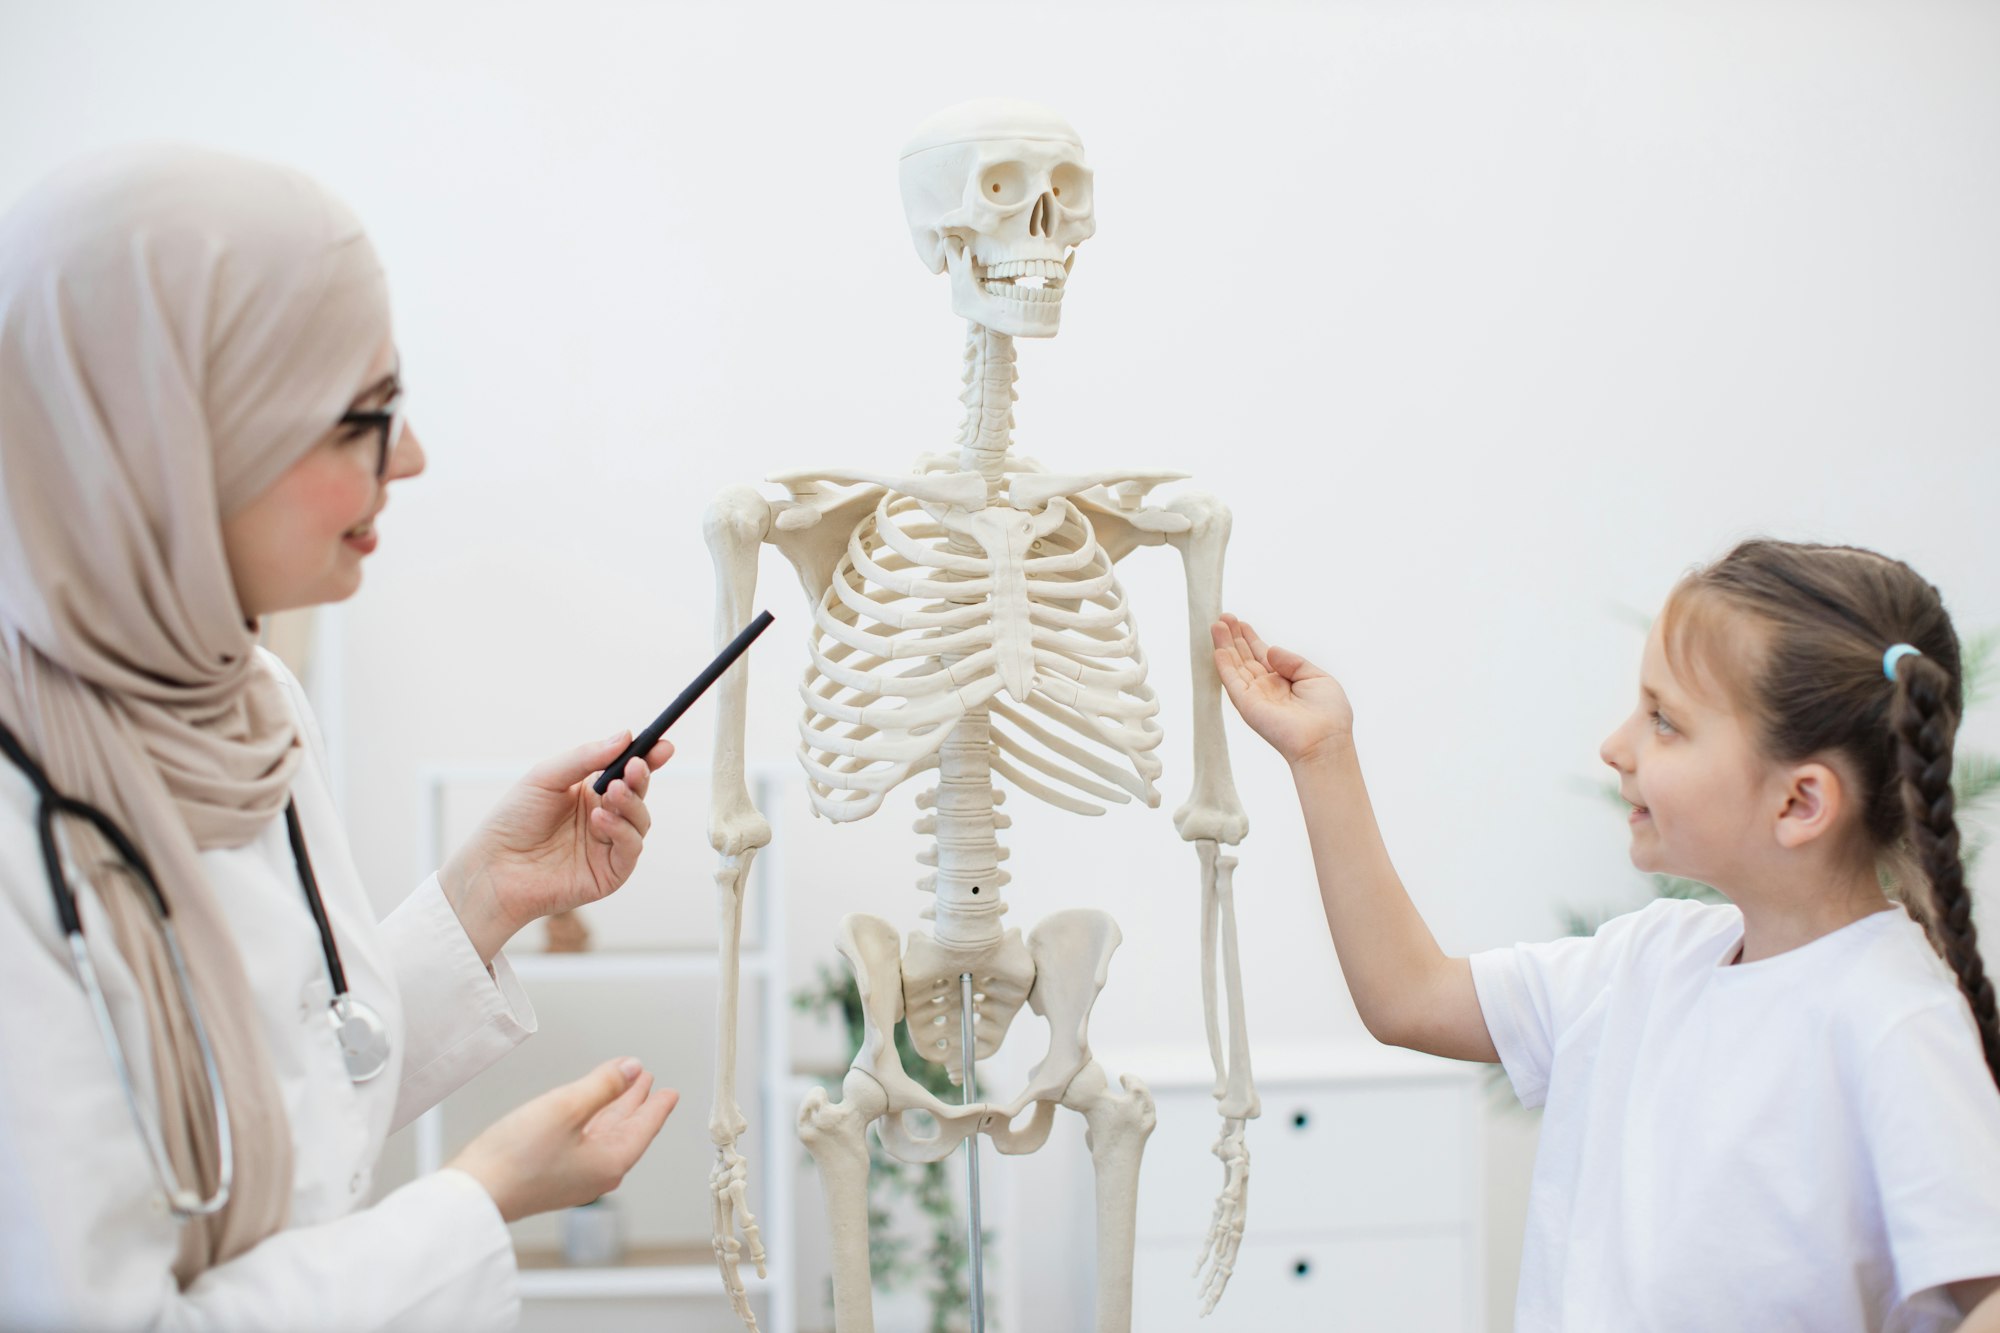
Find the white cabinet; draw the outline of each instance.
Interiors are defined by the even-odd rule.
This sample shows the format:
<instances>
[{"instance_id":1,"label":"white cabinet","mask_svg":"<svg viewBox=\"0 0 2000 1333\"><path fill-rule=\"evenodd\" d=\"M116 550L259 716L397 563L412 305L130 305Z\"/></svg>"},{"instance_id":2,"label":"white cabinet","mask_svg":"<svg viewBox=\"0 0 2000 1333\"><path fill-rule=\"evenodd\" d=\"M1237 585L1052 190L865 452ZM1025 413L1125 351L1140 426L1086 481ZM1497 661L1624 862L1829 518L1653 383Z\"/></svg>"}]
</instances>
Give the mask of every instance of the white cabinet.
<instances>
[{"instance_id":1,"label":"white cabinet","mask_svg":"<svg viewBox=\"0 0 2000 1333\"><path fill-rule=\"evenodd\" d=\"M1171 1333L1175 1330L1285 1330L1289 1331L1353 1330L1357 1333L1435 1333L1476 1328L1473 1295L1465 1273L1464 1239L1445 1231L1404 1235L1284 1240L1245 1240L1228 1289L1214 1314L1204 1321L1188 1292L1189 1246L1183 1241L1143 1241L1138 1252L1134 1329L1152 1333Z\"/></svg>"},{"instance_id":2,"label":"white cabinet","mask_svg":"<svg viewBox=\"0 0 2000 1333\"><path fill-rule=\"evenodd\" d=\"M1223 1171L1209 1150L1219 1127L1206 1062L1128 1063L1153 1089L1160 1117L1143 1162L1135 1279L1135 1330L1151 1333L1239 1330L1366 1330L1370 1333L1476 1333L1484 1327L1481 1085L1476 1067L1368 1044L1256 1055L1262 1115L1248 1127L1251 1167L1247 1229L1227 1292L1211 1317L1200 1319L1192 1276Z\"/></svg>"}]
</instances>

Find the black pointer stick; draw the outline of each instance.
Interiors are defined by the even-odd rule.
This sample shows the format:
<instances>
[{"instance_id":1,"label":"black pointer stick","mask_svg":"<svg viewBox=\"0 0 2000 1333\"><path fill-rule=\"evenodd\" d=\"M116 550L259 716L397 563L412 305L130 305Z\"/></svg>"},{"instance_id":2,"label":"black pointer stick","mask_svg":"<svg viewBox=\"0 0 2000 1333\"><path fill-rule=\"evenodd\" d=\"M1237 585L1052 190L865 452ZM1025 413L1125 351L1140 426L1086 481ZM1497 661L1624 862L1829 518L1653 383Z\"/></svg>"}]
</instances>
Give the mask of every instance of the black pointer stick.
<instances>
[{"instance_id":1,"label":"black pointer stick","mask_svg":"<svg viewBox=\"0 0 2000 1333\"><path fill-rule=\"evenodd\" d=\"M715 658L650 725L640 732L614 763L606 767L593 785L594 793L603 796L612 780L621 776L630 759L646 755L675 721L747 650L750 645L774 620L771 612L763 611L722 650Z\"/></svg>"}]
</instances>

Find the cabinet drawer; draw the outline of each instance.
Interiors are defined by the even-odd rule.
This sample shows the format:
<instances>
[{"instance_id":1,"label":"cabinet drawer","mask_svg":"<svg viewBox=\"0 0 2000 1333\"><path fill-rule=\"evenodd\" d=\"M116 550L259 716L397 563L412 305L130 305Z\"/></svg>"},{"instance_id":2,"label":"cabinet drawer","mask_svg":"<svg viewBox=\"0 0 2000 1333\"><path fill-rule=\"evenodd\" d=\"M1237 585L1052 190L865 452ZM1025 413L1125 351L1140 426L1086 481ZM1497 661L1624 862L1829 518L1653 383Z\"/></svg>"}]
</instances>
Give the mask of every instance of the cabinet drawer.
<instances>
[{"instance_id":1,"label":"cabinet drawer","mask_svg":"<svg viewBox=\"0 0 2000 1333\"><path fill-rule=\"evenodd\" d=\"M1284 1330L1289 1333L1355 1330L1370 1333L1447 1333L1468 1327L1467 1232L1442 1232L1295 1242L1245 1240L1228 1288L1212 1316L1201 1320L1191 1272L1198 1245L1186 1242L1143 1242L1135 1256L1134 1327L1147 1333L1223 1333L1227 1330Z\"/></svg>"},{"instance_id":2,"label":"cabinet drawer","mask_svg":"<svg viewBox=\"0 0 2000 1333\"><path fill-rule=\"evenodd\" d=\"M1262 1095L1262 1115L1247 1126L1250 1169L1247 1237L1464 1224L1468 1221L1475 1118L1468 1113L1469 1088L1458 1082L1275 1087ZM1141 1238L1199 1237L1205 1232L1224 1173L1210 1150L1222 1123L1205 1091L1173 1089L1157 1095L1158 1122L1143 1154L1139 1225Z\"/></svg>"}]
</instances>

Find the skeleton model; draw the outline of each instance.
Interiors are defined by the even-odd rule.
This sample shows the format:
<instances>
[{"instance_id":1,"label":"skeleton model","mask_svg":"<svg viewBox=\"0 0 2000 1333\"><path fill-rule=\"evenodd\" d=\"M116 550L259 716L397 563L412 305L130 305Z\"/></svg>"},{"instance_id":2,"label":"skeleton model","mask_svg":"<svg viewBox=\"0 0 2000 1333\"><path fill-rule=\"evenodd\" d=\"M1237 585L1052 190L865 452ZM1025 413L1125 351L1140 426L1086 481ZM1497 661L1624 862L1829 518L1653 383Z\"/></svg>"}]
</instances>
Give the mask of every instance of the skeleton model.
<instances>
[{"instance_id":1,"label":"skeleton model","mask_svg":"<svg viewBox=\"0 0 2000 1333\"><path fill-rule=\"evenodd\" d=\"M704 525L718 575L718 639L727 640L751 615L760 543L775 544L795 567L814 610L798 750L815 812L837 822L866 818L903 782L935 771L934 785L917 797L930 934L857 913L841 922L839 947L858 979L867 1032L836 1102L815 1089L799 1112L799 1133L822 1173L833 1245L835 1313L839 1333L873 1333L867 1222L868 1127L902 1161L934 1162L981 1133L1003 1154L1031 1153L1045 1143L1058 1104L1083 1114L1096 1180L1099 1333L1129 1329L1139 1163L1155 1114L1145 1086L1128 1076L1114 1089L1087 1047L1087 1022L1121 933L1110 915L1089 909L1054 912L1028 934L1002 927L1004 780L1013 790L1079 814L1103 814L1099 801L1159 803L1158 705L1115 563L1139 546L1171 544L1185 559L1195 700L1193 790L1174 823L1199 854L1203 999L1223 1130L1214 1149L1226 1171L1197 1273L1207 1312L1226 1287L1243 1229L1249 1168L1243 1123L1258 1114L1242 1008L1228 855L1248 828L1230 774L1207 628L1218 612L1229 511L1207 495L1147 505L1148 489L1185 474L1137 469L1059 475L1010 452L1015 336L1053 337L1076 247L1093 234L1092 178L1076 133L1057 115L1033 105L989 100L947 109L924 124L901 158L902 193L914 241L931 272L949 271L952 311L968 320L963 429L956 452L921 456L909 475L820 467L773 476L791 498L773 503L746 486L722 494ZM734 1089L737 967L743 897L753 856L772 836L744 783L745 670L740 666L723 677L711 816L722 924L717 1089L711 1120L715 1251L739 1318L755 1329L738 1264L764 1260L737 1142L747 1128ZM995 1052L1024 1002L1049 1023L1049 1050L1011 1100L949 1105L932 1096L899 1065L893 1030L904 1019L919 1051L963 1086L962 993L971 995L975 1060ZM1230 1025L1225 1058L1215 982L1220 955Z\"/></svg>"}]
</instances>

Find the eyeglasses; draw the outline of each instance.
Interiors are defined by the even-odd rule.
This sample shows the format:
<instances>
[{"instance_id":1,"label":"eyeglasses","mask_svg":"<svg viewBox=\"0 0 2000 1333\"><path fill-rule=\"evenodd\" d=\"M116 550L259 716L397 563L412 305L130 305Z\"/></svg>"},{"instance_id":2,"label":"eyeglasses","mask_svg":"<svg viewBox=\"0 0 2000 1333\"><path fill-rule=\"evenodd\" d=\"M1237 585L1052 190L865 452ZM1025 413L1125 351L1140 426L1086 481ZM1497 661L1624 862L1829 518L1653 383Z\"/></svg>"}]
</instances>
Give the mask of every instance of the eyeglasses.
<instances>
[{"instance_id":1,"label":"eyeglasses","mask_svg":"<svg viewBox=\"0 0 2000 1333\"><path fill-rule=\"evenodd\" d=\"M403 393L399 390L383 409L347 412L339 420L338 425L374 429L378 439L378 458L375 475L378 481L385 477L389 461L404 431L406 420Z\"/></svg>"}]
</instances>

